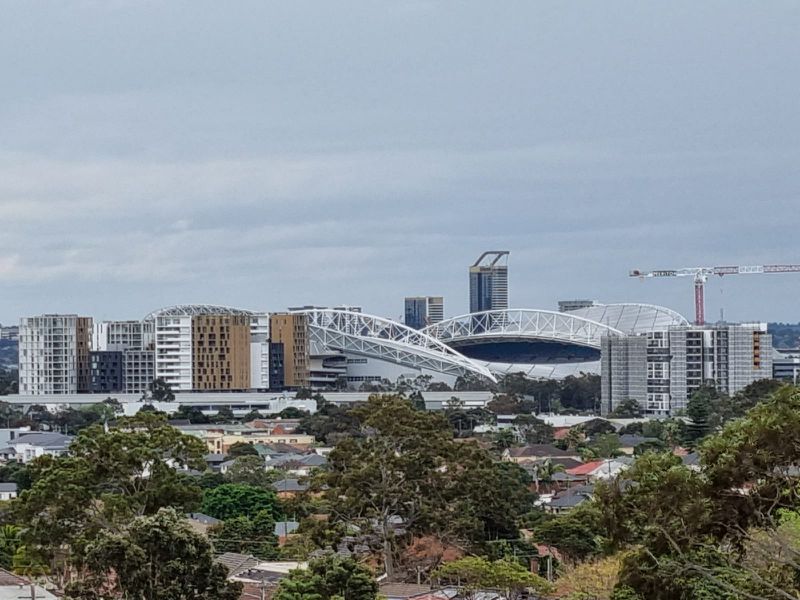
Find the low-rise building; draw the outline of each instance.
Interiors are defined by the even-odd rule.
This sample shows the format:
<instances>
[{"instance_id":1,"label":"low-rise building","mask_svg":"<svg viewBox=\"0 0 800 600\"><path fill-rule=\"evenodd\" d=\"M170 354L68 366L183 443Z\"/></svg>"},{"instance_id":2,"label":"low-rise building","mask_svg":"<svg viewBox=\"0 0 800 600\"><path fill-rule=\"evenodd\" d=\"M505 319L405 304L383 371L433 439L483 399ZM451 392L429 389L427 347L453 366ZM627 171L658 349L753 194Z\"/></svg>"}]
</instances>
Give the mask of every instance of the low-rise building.
<instances>
[{"instance_id":1,"label":"low-rise building","mask_svg":"<svg viewBox=\"0 0 800 600\"><path fill-rule=\"evenodd\" d=\"M16 483L10 482L0 482L0 501L6 501L14 499L18 496L18 487Z\"/></svg>"},{"instance_id":2,"label":"low-rise building","mask_svg":"<svg viewBox=\"0 0 800 600\"><path fill-rule=\"evenodd\" d=\"M48 455L56 457L66 453L74 437L52 432L34 432L23 434L8 442L8 446L0 450L0 459L7 461L13 460L25 464L41 456Z\"/></svg>"},{"instance_id":3,"label":"low-rise building","mask_svg":"<svg viewBox=\"0 0 800 600\"><path fill-rule=\"evenodd\" d=\"M216 454L227 454L231 446L238 443L267 445L282 444L291 445L295 450L307 448L313 444L315 440L313 436L297 433L290 433L276 434L272 431L243 425L209 424L177 425L178 430L185 434L196 436L206 443L209 453Z\"/></svg>"}]
</instances>

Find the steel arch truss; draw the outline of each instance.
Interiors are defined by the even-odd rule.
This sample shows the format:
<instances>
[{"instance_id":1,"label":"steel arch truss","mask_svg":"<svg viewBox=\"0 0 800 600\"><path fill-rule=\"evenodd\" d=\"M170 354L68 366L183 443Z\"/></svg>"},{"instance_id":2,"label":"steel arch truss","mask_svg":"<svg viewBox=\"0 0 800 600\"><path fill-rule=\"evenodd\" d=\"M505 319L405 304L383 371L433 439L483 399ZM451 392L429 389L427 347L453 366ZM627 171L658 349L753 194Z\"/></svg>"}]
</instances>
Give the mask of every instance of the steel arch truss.
<instances>
[{"instance_id":1,"label":"steel arch truss","mask_svg":"<svg viewBox=\"0 0 800 600\"><path fill-rule=\"evenodd\" d=\"M464 340L487 338L507 338L511 339L528 338L566 342L599 349L602 335L624 335L620 330L595 321L575 316L569 313L529 309L505 309L507 310L486 311L464 315L446 320L425 328L422 332L445 343Z\"/></svg>"},{"instance_id":2,"label":"steel arch truss","mask_svg":"<svg viewBox=\"0 0 800 600\"><path fill-rule=\"evenodd\" d=\"M309 336L311 344L322 350L335 350L379 359L410 367L457 376L471 372L496 381L489 369L454 350L442 342L422 332L393 321L368 314L330 309L309 309L295 312L307 315Z\"/></svg>"}]
</instances>

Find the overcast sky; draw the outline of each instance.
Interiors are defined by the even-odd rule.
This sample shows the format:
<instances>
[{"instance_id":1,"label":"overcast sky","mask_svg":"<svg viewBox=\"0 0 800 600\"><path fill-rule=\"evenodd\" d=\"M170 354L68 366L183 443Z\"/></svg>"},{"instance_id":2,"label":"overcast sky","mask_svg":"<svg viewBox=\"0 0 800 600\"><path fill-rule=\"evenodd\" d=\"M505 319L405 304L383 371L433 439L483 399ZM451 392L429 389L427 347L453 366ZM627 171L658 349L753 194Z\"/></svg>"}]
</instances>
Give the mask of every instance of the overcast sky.
<instances>
[{"instance_id":1,"label":"overcast sky","mask_svg":"<svg viewBox=\"0 0 800 600\"><path fill-rule=\"evenodd\" d=\"M800 263L800 1L704 2L375 1L185 2L108 0L3 2L0 34L0 323L43 312L76 312L100 318L137 318L160 306L181 303L214 303L276 311L295 304L355 303L376 314L398 317L404 295L444 295L447 315L467 312L468 266L484 249L508 249L511 305L551 309L560 298L655 302L692 315L692 284L689 279L629 280L629 269L723 264ZM735 276L708 285L708 315L736 320L800 320L799 275Z\"/></svg>"}]
</instances>

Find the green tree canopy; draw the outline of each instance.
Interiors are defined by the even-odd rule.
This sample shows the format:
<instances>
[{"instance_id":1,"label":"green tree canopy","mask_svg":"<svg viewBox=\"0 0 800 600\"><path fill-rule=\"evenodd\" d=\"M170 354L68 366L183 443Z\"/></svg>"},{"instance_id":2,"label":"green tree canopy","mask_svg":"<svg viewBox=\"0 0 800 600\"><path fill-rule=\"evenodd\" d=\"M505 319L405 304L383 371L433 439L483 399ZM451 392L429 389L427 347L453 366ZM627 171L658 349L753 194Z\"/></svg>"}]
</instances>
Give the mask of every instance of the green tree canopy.
<instances>
[{"instance_id":1,"label":"green tree canopy","mask_svg":"<svg viewBox=\"0 0 800 600\"><path fill-rule=\"evenodd\" d=\"M215 551L219 553L228 552L234 552L242 554L249 554L265 560L274 559L277 555L277 539L274 533L275 521L271 512L263 510L252 518L241 516L228 519L210 529L208 535L212 541Z\"/></svg>"},{"instance_id":2,"label":"green tree canopy","mask_svg":"<svg viewBox=\"0 0 800 600\"><path fill-rule=\"evenodd\" d=\"M249 444L245 442L236 442L230 446L227 454L228 458L232 459L244 456L258 456L258 452L253 444Z\"/></svg>"},{"instance_id":3,"label":"green tree canopy","mask_svg":"<svg viewBox=\"0 0 800 600\"><path fill-rule=\"evenodd\" d=\"M523 597L529 590L539 593L546 593L552 590L552 586L544 579L532 573L518 563L507 559L491 561L478 557L465 557L458 560L447 563L436 572L437 579L457 585L463 597L469 599L477 597L477 593L482 590L500 590L508 600L516 600Z\"/></svg>"},{"instance_id":4,"label":"green tree canopy","mask_svg":"<svg viewBox=\"0 0 800 600\"><path fill-rule=\"evenodd\" d=\"M227 568L214 561L210 545L204 537L194 532L174 510L162 509L153 515L138 517L119 531L103 531L87 545L81 580L68 587L68 597L78 600L96 600L101 598L120 597L131 600L238 600L241 593L241 583L227 581Z\"/></svg>"},{"instance_id":5,"label":"green tree canopy","mask_svg":"<svg viewBox=\"0 0 800 600\"><path fill-rule=\"evenodd\" d=\"M24 541L34 550L52 553L64 546L77 551L101 531L118 532L135 517L153 514L163 507L175 507L183 511L194 510L200 501L200 489L190 478L177 472L176 467L204 468L205 445L195 437L184 435L168 425L164 417L150 414L140 414L135 417L120 419L117 426L106 432L102 426L96 425L83 430L71 444L66 455L58 458L44 456L31 463L30 470L33 483L30 489L23 492L15 505L14 515L17 522L24 525Z\"/></svg>"},{"instance_id":6,"label":"green tree canopy","mask_svg":"<svg viewBox=\"0 0 800 600\"><path fill-rule=\"evenodd\" d=\"M204 491L201 508L202 512L217 519L226 520L242 516L252 518L264 510L274 517L277 515L277 498L273 490L246 484L239 484L228 483Z\"/></svg>"},{"instance_id":7,"label":"green tree canopy","mask_svg":"<svg viewBox=\"0 0 800 600\"><path fill-rule=\"evenodd\" d=\"M350 558L344 558L333 554L310 562L307 570L293 570L287 578L282 579L272 600L331 600L335 598L341 598L349 600L378 600L378 585L370 571Z\"/></svg>"}]
</instances>

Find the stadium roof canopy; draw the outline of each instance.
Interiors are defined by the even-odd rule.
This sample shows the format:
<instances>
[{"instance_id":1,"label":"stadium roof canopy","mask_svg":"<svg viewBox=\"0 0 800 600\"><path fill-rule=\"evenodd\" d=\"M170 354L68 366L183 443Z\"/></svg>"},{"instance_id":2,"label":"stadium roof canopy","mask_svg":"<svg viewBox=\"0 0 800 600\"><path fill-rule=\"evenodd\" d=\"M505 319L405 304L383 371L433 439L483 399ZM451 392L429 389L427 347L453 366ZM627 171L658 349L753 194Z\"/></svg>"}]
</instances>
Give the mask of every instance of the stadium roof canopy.
<instances>
[{"instance_id":1,"label":"stadium roof canopy","mask_svg":"<svg viewBox=\"0 0 800 600\"><path fill-rule=\"evenodd\" d=\"M684 326L689 325L688 320L678 313L670 309L655 305L632 303L620 303L616 304L599 304L565 313L601 323L629 334L647 333L653 331L664 330L672 326Z\"/></svg>"},{"instance_id":2,"label":"stadium roof canopy","mask_svg":"<svg viewBox=\"0 0 800 600\"><path fill-rule=\"evenodd\" d=\"M622 335L623 332L607 325L568 313L530 309L505 309L472 313L445 320L425 328L423 332L445 343L467 340L492 339L529 339L548 340L599 348L601 337L605 335Z\"/></svg>"},{"instance_id":3,"label":"stadium roof canopy","mask_svg":"<svg viewBox=\"0 0 800 600\"><path fill-rule=\"evenodd\" d=\"M473 373L496 381L490 370L485 366L468 358L440 341L423 332L384 318L363 313L331 309L309 309L294 311L307 315L310 343L319 350L335 350L374 358L417 369L423 369L456 376Z\"/></svg>"},{"instance_id":4,"label":"stadium roof canopy","mask_svg":"<svg viewBox=\"0 0 800 600\"><path fill-rule=\"evenodd\" d=\"M445 343L461 341L487 339L526 339L559 342L599 349L601 338L605 335L620 335L644 333L678 325L687 325L688 321L678 313L662 307L642 304L612 304L595 306L567 312L532 309L509 309L479 312L463 315L442 321L425 328L422 332Z\"/></svg>"},{"instance_id":5,"label":"stadium roof canopy","mask_svg":"<svg viewBox=\"0 0 800 600\"><path fill-rule=\"evenodd\" d=\"M200 304L187 304L183 305L177 305L161 308L154 311L147 315L143 320L150 321L159 316L172 316L179 317L209 315L224 315L251 316L263 314L248 310L216 305Z\"/></svg>"}]
</instances>

